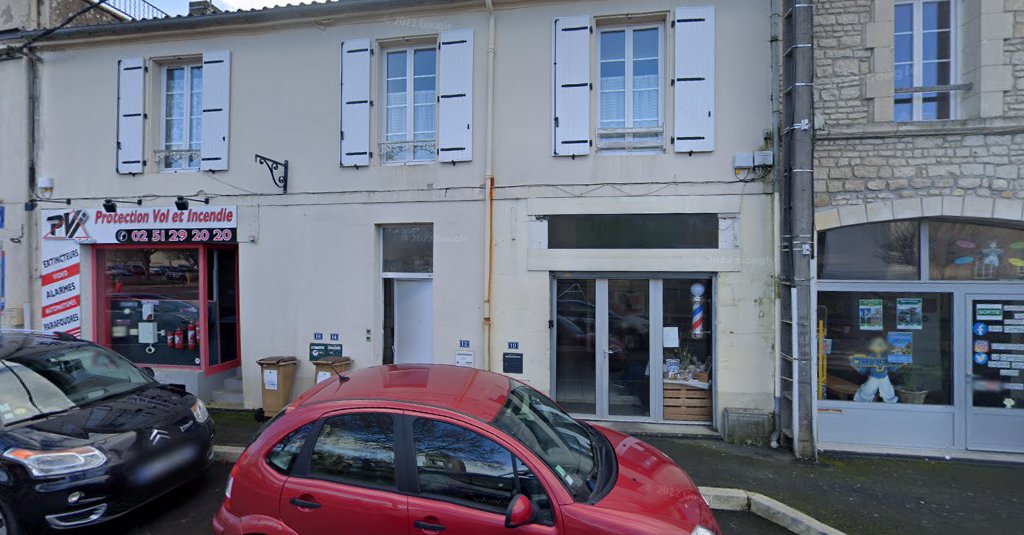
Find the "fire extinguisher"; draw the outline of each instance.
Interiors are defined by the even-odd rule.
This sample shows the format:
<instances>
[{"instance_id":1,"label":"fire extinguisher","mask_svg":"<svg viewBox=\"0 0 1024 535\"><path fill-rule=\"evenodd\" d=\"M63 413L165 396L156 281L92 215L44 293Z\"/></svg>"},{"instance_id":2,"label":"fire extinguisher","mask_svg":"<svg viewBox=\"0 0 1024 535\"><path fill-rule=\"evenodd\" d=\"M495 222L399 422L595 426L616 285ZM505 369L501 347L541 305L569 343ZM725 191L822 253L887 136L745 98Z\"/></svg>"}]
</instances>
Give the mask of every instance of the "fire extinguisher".
<instances>
[{"instance_id":1,"label":"fire extinguisher","mask_svg":"<svg viewBox=\"0 0 1024 535\"><path fill-rule=\"evenodd\" d=\"M173 349L175 345L175 336L172 330L169 329L166 331L167 345L168 348Z\"/></svg>"},{"instance_id":2,"label":"fire extinguisher","mask_svg":"<svg viewBox=\"0 0 1024 535\"><path fill-rule=\"evenodd\" d=\"M190 350L195 350L197 346L196 331L196 323L189 323L187 327L187 348Z\"/></svg>"},{"instance_id":3,"label":"fire extinguisher","mask_svg":"<svg viewBox=\"0 0 1024 535\"><path fill-rule=\"evenodd\" d=\"M185 344L184 335L183 329L179 326L175 332L175 341L174 348L180 350L185 348Z\"/></svg>"}]
</instances>

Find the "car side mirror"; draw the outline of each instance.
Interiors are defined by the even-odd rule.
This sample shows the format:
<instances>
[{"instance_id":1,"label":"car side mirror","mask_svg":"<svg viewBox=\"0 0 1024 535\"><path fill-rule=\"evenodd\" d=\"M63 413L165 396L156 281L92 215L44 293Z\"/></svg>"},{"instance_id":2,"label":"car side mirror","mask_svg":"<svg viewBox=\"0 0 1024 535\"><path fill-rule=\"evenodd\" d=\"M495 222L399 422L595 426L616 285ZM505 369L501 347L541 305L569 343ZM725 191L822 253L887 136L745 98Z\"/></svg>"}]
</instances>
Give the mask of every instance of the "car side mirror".
<instances>
[{"instance_id":1,"label":"car side mirror","mask_svg":"<svg viewBox=\"0 0 1024 535\"><path fill-rule=\"evenodd\" d=\"M147 367L141 367L140 370L146 375L151 378L155 378L155 372L151 367L145 366Z\"/></svg>"},{"instance_id":2,"label":"car side mirror","mask_svg":"<svg viewBox=\"0 0 1024 535\"><path fill-rule=\"evenodd\" d=\"M505 528L512 528L531 523L534 519L534 515L533 506L531 500L522 494L517 494L512 499L506 511Z\"/></svg>"}]
</instances>

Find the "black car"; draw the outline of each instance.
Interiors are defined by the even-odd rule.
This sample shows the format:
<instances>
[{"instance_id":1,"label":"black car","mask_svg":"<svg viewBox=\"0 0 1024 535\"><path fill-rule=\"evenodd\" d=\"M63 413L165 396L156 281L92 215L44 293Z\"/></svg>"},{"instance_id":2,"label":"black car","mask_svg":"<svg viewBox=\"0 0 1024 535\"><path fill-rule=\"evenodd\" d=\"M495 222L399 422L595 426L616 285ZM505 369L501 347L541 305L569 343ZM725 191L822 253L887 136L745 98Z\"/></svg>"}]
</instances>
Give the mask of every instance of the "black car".
<instances>
[{"instance_id":1,"label":"black car","mask_svg":"<svg viewBox=\"0 0 1024 535\"><path fill-rule=\"evenodd\" d=\"M103 347L65 335L53 335L16 331L0 331L0 535L34 534L49 529L61 530L100 523L127 513L201 474L213 459L213 423L202 402L185 391L155 382L149 369L137 367L123 357Z\"/></svg>"}]
</instances>

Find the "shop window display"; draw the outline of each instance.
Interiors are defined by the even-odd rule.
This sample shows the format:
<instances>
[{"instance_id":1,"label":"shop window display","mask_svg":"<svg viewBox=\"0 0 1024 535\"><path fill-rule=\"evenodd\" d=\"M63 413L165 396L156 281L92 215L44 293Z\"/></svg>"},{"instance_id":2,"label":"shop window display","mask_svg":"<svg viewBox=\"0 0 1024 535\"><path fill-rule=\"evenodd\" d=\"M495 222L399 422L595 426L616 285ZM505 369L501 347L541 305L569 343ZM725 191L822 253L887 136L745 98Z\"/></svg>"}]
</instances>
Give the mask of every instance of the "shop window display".
<instances>
[{"instance_id":1,"label":"shop window display","mask_svg":"<svg viewBox=\"0 0 1024 535\"><path fill-rule=\"evenodd\" d=\"M1020 229L970 223L943 221L929 222L929 277L934 280L1024 280L1024 230Z\"/></svg>"},{"instance_id":2,"label":"shop window display","mask_svg":"<svg viewBox=\"0 0 1024 535\"><path fill-rule=\"evenodd\" d=\"M818 247L818 278L823 279L850 280L916 280L920 278L919 257L920 225L915 221L899 221L888 223L875 223L833 229L819 234Z\"/></svg>"},{"instance_id":3,"label":"shop window display","mask_svg":"<svg viewBox=\"0 0 1024 535\"><path fill-rule=\"evenodd\" d=\"M199 250L194 248L171 249L99 249L99 265L104 268L105 298L101 300L107 322L110 347L138 364L197 366L201 365L200 342L206 329L201 329L199 309L200 301Z\"/></svg>"},{"instance_id":4,"label":"shop window display","mask_svg":"<svg viewBox=\"0 0 1024 535\"><path fill-rule=\"evenodd\" d=\"M823 291L818 294L819 392L819 398L860 402L873 402L948 405L952 403L952 299L949 293Z\"/></svg>"}]
</instances>

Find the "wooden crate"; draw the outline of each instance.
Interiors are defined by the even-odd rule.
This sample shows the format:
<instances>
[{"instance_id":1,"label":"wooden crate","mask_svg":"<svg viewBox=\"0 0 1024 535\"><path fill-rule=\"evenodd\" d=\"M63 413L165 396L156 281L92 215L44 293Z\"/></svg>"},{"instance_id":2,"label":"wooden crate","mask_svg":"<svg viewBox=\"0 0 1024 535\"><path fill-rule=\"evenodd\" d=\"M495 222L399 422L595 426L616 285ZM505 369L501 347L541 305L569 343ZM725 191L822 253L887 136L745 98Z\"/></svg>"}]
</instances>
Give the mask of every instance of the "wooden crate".
<instances>
[{"instance_id":1,"label":"wooden crate","mask_svg":"<svg viewBox=\"0 0 1024 535\"><path fill-rule=\"evenodd\" d=\"M710 389L706 390L681 384L665 383L664 388L664 420L710 422L712 418L712 403Z\"/></svg>"}]
</instances>

